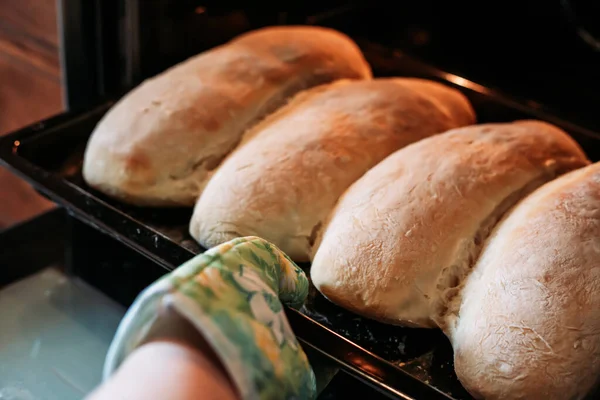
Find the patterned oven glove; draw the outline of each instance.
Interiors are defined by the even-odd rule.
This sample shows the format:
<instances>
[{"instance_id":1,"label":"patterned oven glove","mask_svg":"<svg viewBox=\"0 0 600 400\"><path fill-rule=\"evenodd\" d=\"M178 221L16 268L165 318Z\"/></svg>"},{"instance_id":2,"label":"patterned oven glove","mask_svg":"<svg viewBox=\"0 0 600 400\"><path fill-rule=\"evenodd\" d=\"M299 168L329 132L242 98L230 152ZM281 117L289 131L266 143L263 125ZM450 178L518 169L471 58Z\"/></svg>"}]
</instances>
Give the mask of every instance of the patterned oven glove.
<instances>
[{"instance_id":1,"label":"patterned oven glove","mask_svg":"<svg viewBox=\"0 0 600 400\"><path fill-rule=\"evenodd\" d=\"M315 376L304 353L290 327L281 302L292 307L300 307L308 295L308 281L303 271L275 246L258 237L246 237L232 240L195 257L144 290L138 297L121 322L107 356L104 372L104 379L108 378L131 352L155 334L157 330L177 330L170 317L175 314L192 324L212 347L232 379L243 399L313 399L316 395Z\"/></svg>"}]
</instances>

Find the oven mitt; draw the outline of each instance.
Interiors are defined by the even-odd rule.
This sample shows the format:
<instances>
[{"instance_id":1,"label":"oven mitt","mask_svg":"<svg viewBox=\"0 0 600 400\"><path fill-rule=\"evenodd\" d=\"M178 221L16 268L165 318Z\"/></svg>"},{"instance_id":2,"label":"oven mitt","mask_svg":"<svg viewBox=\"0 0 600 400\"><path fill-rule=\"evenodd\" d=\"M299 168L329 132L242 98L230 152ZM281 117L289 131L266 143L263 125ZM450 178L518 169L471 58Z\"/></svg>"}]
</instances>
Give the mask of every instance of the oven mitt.
<instances>
[{"instance_id":1,"label":"oven mitt","mask_svg":"<svg viewBox=\"0 0 600 400\"><path fill-rule=\"evenodd\" d=\"M304 272L273 244L256 237L246 237L232 240L211 249L185 263L150 286L141 293L126 314L109 349L104 369L104 379L108 378L134 349L147 341L159 331L177 334L177 320L186 320L199 331L214 350L236 386L243 399L311 399L316 397L316 382L314 373L287 320L282 304L297 308L303 304L308 294L308 281Z\"/></svg>"}]
</instances>

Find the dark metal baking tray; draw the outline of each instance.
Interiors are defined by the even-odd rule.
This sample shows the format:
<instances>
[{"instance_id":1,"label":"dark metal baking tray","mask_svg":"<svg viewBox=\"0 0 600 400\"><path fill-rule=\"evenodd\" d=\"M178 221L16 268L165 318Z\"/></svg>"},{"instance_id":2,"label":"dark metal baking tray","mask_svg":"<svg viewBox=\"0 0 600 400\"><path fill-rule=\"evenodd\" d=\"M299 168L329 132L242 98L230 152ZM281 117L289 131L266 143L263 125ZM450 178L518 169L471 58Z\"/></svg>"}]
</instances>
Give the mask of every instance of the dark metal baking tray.
<instances>
[{"instance_id":1,"label":"dark metal baking tray","mask_svg":"<svg viewBox=\"0 0 600 400\"><path fill-rule=\"evenodd\" d=\"M112 103L108 103L81 113L60 115L9 135L0 140L0 159L9 167L27 179L44 194L62 205L80 221L117 239L160 266L137 274L130 283L139 288L203 250L187 234L191 209L144 209L121 204L89 188L81 177L82 157L86 142L96 124ZM385 325L361 318L328 302L313 288L302 312L287 310L290 321L298 337L307 345L314 348L342 364L347 371L393 397L424 399L471 399L453 373L452 351L448 341L439 330L410 329ZM546 109L543 105L522 100L518 101L462 78L433 68L398 51L358 39L359 43L372 66L376 76L414 76L437 80L457 88L467 95L476 109L479 122L500 122L531 118L545 120L562 127L578 141L593 161L600 160L600 134L560 119L556 112ZM105 280L112 274L124 274L109 268Z\"/></svg>"}]
</instances>

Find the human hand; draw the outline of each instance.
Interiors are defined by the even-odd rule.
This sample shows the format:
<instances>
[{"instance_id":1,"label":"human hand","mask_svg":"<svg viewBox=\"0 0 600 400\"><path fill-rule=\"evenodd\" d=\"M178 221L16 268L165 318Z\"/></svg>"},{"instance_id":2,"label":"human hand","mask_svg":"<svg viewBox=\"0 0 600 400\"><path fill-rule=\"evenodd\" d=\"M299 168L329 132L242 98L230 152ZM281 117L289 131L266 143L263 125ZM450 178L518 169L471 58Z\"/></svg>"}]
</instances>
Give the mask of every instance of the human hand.
<instances>
[{"instance_id":1,"label":"human hand","mask_svg":"<svg viewBox=\"0 0 600 400\"><path fill-rule=\"evenodd\" d=\"M306 356L296 339L285 316L282 302L292 307L302 306L308 293L308 281L303 271L275 246L260 238L247 237L235 239L209 250L187 262L146 289L136 300L121 323L107 357L105 368L105 378L109 377L133 350L157 337L165 336L182 337L182 331L177 320L193 326L211 347L237 389L242 399L283 399L287 398L306 399L314 398L316 394L315 378Z\"/></svg>"}]
</instances>

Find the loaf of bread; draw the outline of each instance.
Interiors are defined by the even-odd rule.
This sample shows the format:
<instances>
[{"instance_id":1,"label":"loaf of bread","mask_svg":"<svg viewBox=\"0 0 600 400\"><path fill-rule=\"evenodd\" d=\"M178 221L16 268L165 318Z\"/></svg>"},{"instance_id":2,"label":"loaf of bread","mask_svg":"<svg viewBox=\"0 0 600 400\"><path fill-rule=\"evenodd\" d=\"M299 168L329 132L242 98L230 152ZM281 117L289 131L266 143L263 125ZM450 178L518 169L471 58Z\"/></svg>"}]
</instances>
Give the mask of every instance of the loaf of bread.
<instances>
[{"instance_id":1,"label":"loaf of bread","mask_svg":"<svg viewBox=\"0 0 600 400\"><path fill-rule=\"evenodd\" d=\"M583 399L600 380L600 162L563 176L541 187L521 202L498 224L485 244L480 257L466 281L460 295L461 300L448 315L447 330L455 350L455 369L462 384L477 398L509 400L513 399L542 400Z\"/></svg>"},{"instance_id":2,"label":"loaf of bread","mask_svg":"<svg viewBox=\"0 0 600 400\"><path fill-rule=\"evenodd\" d=\"M588 164L588 160L578 145L565 132L549 124L535 121L521 121L513 123L476 125L457 129L428 138L399 150L374 167L348 189L340 199L317 242L311 270L312 280L319 291L333 302L361 315L388 323L408 326L433 327L443 324L448 305L453 301L459 285L475 260L483 241L504 212L530 191L560 174Z\"/></svg>"},{"instance_id":3,"label":"loaf of bread","mask_svg":"<svg viewBox=\"0 0 600 400\"><path fill-rule=\"evenodd\" d=\"M339 79L370 79L370 68L356 44L343 34L327 28L286 26L266 28L245 34L226 44L192 58L141 84L117 103L98 124L87 146L82 174L89 185L121 201L141 206L192 206L213 170L239 142L244 132L259 120L285 103L291 96L304 89Z\"/></svg>"},{"instance_id":4,"label":"loaf of bread","mask_svg":"<svg viewBox=\"0 0 600 400\"><path fill-rule=\"evenodd\" d=\"M393 78L365 81L341 81L311 89L300 94L245 135L244 141L223 163L208 183L195 208L189 232L204 247L209 248L239 236L259 236L274 243L296 261L308 261L317 232L343 191L370 168L397 149L428 136L456 127L474 123L475 117L469 101L459 92L436 82L407 78Z\"/></svg>"}]
</instances>

